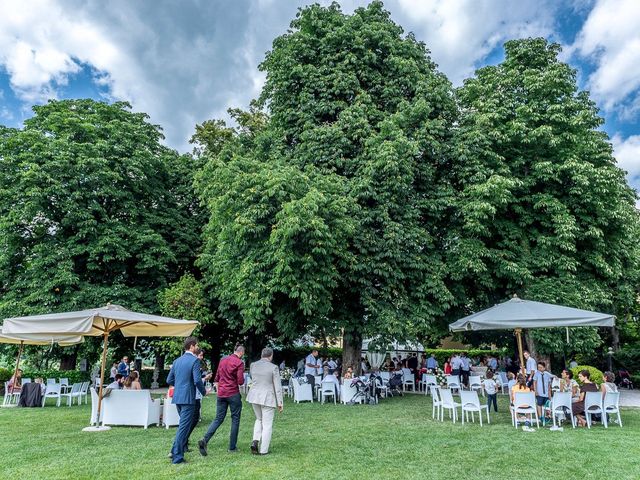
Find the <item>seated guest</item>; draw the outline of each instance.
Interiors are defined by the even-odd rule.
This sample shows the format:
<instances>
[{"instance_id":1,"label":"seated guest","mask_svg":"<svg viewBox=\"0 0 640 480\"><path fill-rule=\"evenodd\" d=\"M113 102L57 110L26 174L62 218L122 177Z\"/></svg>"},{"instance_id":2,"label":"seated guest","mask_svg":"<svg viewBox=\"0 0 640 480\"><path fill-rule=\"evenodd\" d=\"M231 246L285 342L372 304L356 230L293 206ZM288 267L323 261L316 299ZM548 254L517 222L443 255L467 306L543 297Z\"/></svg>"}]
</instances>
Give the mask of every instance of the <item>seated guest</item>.
<instances>
[{"instance_id":1,"label":"seated guest","mask_svg":"<svg viewBox=\"0 0 640 480\"><path fill-rule=\"evenodd\" d=\"M564 369L561 374L560 387L561 392L571 392L572 401L579 401L579 386L577 382L573 377L573 371L566 369Z\"/></svg>"},{"instance_id":2,"label":"seated guest","mask_svg":"<svg viewBox=\"0 0 640 480\"><path fill-rule=\"evenodd\" d=\"M614 393L618 392L617 384L616 386L615 381L615 374L610 371L604 372L604 381L601 386L601 390L603 397L608 393Z\"/></svg>"},{"instance_id":3,"label":"seated guest","mask_svg":"<svg viewBox=\"0 0 640 480\"><path fill-rule=\"evenodd\" d=\"M514 373L512 372L508 372L507 376L508 380L508 385L507 383L509 396L511 397L511 392L512 388L516 385L516 378Z\"/></svg>"},{"instance_id":4,"label":"seated guest","mask_svg":"<svg viewBox=\"0 0 640 480\"><path fill-rule=\"evenodd\" d=\"M578 378L582 382L582 386L580 390L580 396L578 400L572 404L572 412L577 421L580 426L586 426L586 420L584 414L586 392L597 392L598 390L597 386L590 380L590 372L586 369L579 372Z\"/></svg>"},{"instance_id":5,"label":"seated guest","mask_svg":"<svg viewBox=\"0 0 640 480\"><path fill-rule=\"evenodd\" d=\"M111 390L118 390L122 388L122 385L124 377L123 375L118 373L115 377L115 380L106 387L107 388Z\"/></svg>"},{"instance_id":6,"label":"seated guest","mask_svg":"<svg viewBox=\"0 0 640 480\"><path fill-rule=\"evenodd\" d=\"M130 373L130 375L124 379L123 386L124 390L141 390L141 385L139 379L139 373L135 370Z\"/></svg>"},{"instance_id":7,"label":"seated guest","mask_svg":"<svg viewBox=\"0 0 640 480\"><path fill-rule=\"evenodd\" d=\"M518 374L516 379L516 383L511 389L511 401L513 405L515 397L515 393L524 392L531 392L531 389L527 385L526 378L522 373Z\"/></svg>"},{"instance_id":8,"label":"seated guest","mask_svg":"<svg viewBox=\"0 0 640 480\"><path fill-rule=\"evenodd\" d=\"M22 369L18 369L15 375L10 378L7 385L9 392L16 393L21 392L22 386L22 382L21 378L23 373Z\"/></svg>"},{"instance_id":9,"label":"seated guest","mask_svg":"<svg viewBox=\"0 0 640 480\"><path fill-rule=\"evenodd\" d=\"M331 383L335 384L335 390L337 397L335 398L339 398L340 392L340 384L338 379L335 375L335 370L331 369L330 368L327 375L323 378L322 383Z\"/></svg>"},{"instance_id":10,"label":"seated guest","mask_svg":"<svg viewBox=\"0 0 640 480\"><path fill-rule=\"evenodd\" d=\"M352 379L353 377L353 370L351 366L348 366L348 367L343 377L345 379Z\"/></svg>"}]
</instances>

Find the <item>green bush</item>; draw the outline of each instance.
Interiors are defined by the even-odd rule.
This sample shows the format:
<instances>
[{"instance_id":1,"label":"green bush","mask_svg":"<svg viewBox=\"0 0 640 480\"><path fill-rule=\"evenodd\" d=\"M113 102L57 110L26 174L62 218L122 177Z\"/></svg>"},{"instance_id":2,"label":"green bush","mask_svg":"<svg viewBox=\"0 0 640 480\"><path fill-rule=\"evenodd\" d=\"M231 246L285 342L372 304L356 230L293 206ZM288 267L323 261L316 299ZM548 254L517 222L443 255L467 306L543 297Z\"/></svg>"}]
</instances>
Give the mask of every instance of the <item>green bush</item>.
<instances>
[{"instance_id":1,"label":"green bush","mask_svg":"<svg viewBox=\"0 0 640 480\"><path fill-rule=\"evenodd\" d=\"M1 368L0 366L0 382L2 383L2 387L4 386L3 384L10 379L13 374L13 370L10 370L6 368Z\"/></svg>"},{"instance_id":2,"label":"green bush","mask_svg":"<svg viewBox=\"0 0 640 480\"><path fill-rule=\"evenodd\" d=\"M614 354L614 359L616 364L632 373L640 373L640 348L628 347L624 347Z\"/></svg>"},{"instance_id":3,"label":"green bush","mask_svg":"<svg viewBox=\"0 0 640 480\"><path fill-rule=\"evenodd\" d=\"M82 382L90 380L90 372L83 372L76 370L45 370L23 369L23 378L29 378L33 381L36 378L42 378L45 383L47 378L54 378L57 380L61 378L67 378L70 384Z\"/></svg>"},{"instance_id":4,"label":"green bush","mask_svg":"<svg viewBox=\"0 0 640 480\"><path fill-rule=\"evenodd\" d=\"M573 373L575 379L580 383L578 376L579 372L583 370L588 370L590 373L590 380L598 385L603 384L604 380L603 372L596 368L591 366L581 365L571 369Z\"/></svg>"}]
</instances>

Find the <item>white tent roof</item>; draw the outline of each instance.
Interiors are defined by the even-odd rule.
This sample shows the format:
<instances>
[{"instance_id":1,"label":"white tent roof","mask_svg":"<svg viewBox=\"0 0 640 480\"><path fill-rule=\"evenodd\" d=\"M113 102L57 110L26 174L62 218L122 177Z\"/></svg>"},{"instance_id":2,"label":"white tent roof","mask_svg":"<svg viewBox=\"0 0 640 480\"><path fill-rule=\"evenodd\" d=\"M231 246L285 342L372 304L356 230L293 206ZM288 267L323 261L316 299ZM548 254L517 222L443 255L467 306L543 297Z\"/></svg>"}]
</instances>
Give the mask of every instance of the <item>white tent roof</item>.
<instances>
[{"instance_id":1,"label":"white tent roof","mask_svg":"<svg viewBox=\"0 0 640 480\"><path fill-rule=\"evenodd\" d=\"M12 318L5 319L3 326L3 334L13 336L20 336L37 334L102 336L106 331L121 330L125 336L180 336L185 337L191 334L198 324L198 321L190 321L134 312L120 306L110 304L104 307L80 311Z\"/></svg>"},{"instance_id":2,"label":"white tent roof","mask_svg":"<svg viewBox=\"0 0 640 480\"><path fill-rule=\"evenodd\" d=\"M615 316L608 314L595 312L557 305L525 300L515 297L508 301L460 319L449 325L450 330L455 332L462 331L492 330L503 329L518 329L585 326L598 327L612 327L615 323Z\"/></svg>"}]
</instances>

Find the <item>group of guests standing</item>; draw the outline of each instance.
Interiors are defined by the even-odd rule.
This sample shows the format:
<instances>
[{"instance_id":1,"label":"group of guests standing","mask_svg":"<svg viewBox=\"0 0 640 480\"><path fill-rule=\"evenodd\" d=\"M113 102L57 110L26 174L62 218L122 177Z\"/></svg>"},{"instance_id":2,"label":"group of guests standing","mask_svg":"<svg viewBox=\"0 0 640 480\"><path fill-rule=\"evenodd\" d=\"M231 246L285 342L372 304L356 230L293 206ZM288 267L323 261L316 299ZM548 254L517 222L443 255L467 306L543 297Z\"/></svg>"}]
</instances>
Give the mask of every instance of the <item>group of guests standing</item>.
<instances>
[{"instance_id":1,"label":"group of guests standing","mask_svg":"<svg viewBox=\"0 0 640 480\"><path fill-rule=\"evenodd\" d=\"M199 350L196 337L188 337L184 344L184 354L173 363L167 382L174 387L173 402L176 406L180 417L178 428L170 454L173 464L185 463L184 454L187 449L189 438L199 417L198 394L201 398L211 392L203 384L211 374L204 375L197 357ZM252 405L256 419L254 425L253 438L250 449L253 454L266 456L269 452L273 420L276 410L283 412L283 399L279 368L273 364L273 350L265 347L261 353L261 361L251 363L250 372L253 383L246 400ZM198 447L201 455L208 456L207 445L225 419L229 410L231 414L231 426L229 444L229 452L236 453L242 407L240 388L245 382L243 358L245 354L244 346L237 345L232 354L223 358L218 366L214 380L217 390L216 416L202 439L198 440Z\"/></svg>"},{"instance_id":2,"label":"group of guests standing","mask_svg":"<svg viewBox=\"0 0 640 480\"><path fill-rule=\"evenodd\" d=\"M127 356L124 356L120 362L114 362L110 371L110 383L106 386L111 390L123 389L128 390L141 390L142 388L140 380L140 375L138 371L132 369L129 363Z\"/></svg>"}]
</instances>

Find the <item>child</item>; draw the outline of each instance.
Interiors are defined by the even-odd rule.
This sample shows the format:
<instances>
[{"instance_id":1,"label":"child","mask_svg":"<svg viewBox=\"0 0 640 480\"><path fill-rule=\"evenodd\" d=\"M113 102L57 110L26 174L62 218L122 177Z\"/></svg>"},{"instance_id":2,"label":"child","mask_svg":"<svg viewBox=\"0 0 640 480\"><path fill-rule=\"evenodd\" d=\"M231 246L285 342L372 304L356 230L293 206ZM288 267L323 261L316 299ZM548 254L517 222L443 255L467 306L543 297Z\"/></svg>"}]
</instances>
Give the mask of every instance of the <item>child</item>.
<instances>
[{"instance_id":1,"label":"child","mask_svg":"<svg viewBox=\"0 0 640 480\"><path fill-rule=\"evenodd\" d=\"M515 393L522 392L531 392L531 389L527 385L527 380L524 374L519 373L517 377L516 384L512 388L510 393L512 405L514 405L515 397ZM523 426L523 430L527 432L531 432L535 431L531 426L530 422L524 414L519 417L519 421L524 421L525 425Z\"/></svg>"},{"instance_id":2,"label":"child","mask_svg":"<svg viewBox=\"0 0 640 480\"><path fill-rule=\"evenodd\" d=\"M493 373L490 369L486 374L486 378L483 382L483 386L487 396L487 401L488 409L491 409L492 402L494 407L495 412L498 412L497 403L497 385L493 377Z\"/></svg>"}]
</instances>

